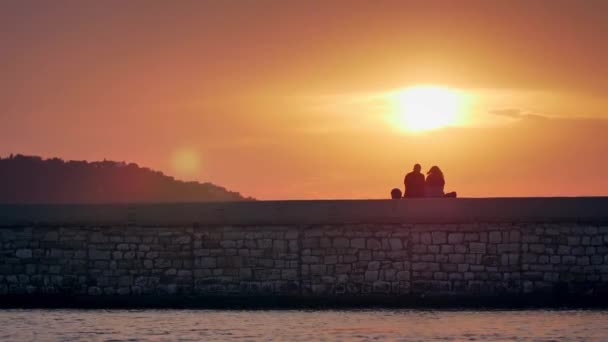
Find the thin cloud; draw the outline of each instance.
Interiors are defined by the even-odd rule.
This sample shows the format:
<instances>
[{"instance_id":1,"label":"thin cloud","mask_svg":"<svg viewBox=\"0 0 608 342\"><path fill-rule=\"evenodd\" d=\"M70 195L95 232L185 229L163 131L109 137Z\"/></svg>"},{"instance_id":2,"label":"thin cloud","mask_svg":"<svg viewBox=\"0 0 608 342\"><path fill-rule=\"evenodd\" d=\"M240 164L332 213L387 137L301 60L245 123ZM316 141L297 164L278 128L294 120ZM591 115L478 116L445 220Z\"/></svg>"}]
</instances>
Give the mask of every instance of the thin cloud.
<instances>
[{"instance_id":1,"label":"thin cloud","mask_svg":"<svg viewBox=\"0 0 608 342\"><path fill-rule=\"evenodd\" d=\"M489 113L493 115L515 119L521 120L528 119L542 120L551 119L547 116L525 111L521 109L515 108L506 108L504 109L498 109L490 110Z\"/></svg>"}]
</instances>

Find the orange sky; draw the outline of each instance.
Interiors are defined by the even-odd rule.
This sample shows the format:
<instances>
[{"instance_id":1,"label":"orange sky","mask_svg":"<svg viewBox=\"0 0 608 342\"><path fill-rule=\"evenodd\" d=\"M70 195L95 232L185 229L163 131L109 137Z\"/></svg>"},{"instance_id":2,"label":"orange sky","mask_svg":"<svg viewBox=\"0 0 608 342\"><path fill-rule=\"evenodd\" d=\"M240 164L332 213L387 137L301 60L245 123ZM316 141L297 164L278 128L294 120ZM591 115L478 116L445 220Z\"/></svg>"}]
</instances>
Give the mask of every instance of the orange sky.
<instances>
[{"instance_id":1,"label":"orange sky","mask_svg":"<svg viewBox=\"0 0 608 342\"><path fill-rule=\"evenodd\" d=\"M184 179L210 181L261 199L356 198L387 198L391 187L401 187L403 176L418 161L427 169L435 163L446 172L446 190L456 190L462 197L499 196L608 195L608 137L608 1L300 1L102 1L96 2L7 0L0 3L0 155L20 153L88 160L108 159L132 161ZM472 99L465 124L417 133L400 130L391 123L384 94L427 83L458 90Z\"/></svg>"}]
</instances>

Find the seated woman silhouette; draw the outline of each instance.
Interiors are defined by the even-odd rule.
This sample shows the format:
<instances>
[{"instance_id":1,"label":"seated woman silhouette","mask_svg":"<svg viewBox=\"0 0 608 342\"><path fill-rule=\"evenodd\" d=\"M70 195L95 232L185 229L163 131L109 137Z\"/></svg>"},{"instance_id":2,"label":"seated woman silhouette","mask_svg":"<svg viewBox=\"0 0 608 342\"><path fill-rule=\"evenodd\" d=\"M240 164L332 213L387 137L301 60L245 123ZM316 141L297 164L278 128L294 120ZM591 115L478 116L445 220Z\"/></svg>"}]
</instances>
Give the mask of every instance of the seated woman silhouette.
<instances>
[{"instance_id":1,"label":"seated woman silhouette","mask_svg":"<svg viewBox=\"0 0 608 342\"><path fill-rule=\"evenodd\" d=\"M441 170L438 166L432 166L428 172L425 182L425 197L445 197L444 191L445 181L444 176Z\"/></svg>"}]
</instances>

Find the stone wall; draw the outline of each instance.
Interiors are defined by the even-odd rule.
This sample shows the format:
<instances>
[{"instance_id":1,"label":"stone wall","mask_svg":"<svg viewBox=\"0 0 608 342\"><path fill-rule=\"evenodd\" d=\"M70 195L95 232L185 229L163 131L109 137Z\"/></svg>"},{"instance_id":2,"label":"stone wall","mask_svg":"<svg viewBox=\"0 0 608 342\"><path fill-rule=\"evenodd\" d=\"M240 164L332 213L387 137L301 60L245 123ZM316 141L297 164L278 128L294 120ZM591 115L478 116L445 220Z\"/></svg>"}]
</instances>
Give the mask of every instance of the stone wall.
<instances>
[{"instance_id":1,"label":"stone wall","mask_svg":"<svg viewBox=\"0 0 608 342\"><path fill-rule=\"evenodd\" d=\"M605 296L608 290L608 223L599 222L564 222L422 223L383 223L228 225L215 224L203 225L198 224L161 226L124 224L110 225L45 224L0 226L0 295L5 297L25 295L74 295L92 297L190 296L204 298L218 296L243 296L360 298L383 297L395 299L445 297L523 296L538 293L567 293L584 296Z\"/></svg>"}]
</instances>

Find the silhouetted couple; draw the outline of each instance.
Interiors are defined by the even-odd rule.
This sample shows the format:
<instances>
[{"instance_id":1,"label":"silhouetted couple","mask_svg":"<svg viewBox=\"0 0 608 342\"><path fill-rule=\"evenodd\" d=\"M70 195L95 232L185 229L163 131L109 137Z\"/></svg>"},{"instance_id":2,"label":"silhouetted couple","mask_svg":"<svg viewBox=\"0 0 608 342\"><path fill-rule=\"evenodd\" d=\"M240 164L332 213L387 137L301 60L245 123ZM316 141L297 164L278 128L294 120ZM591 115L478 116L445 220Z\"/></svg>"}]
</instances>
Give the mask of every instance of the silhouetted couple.
<instances>
[{"instance_id":1,"label":"silhouetted couple","mask_svg":"<svg viewBox=\"0 0 608 342\"><path fill-rule=\"evenodd\" d=\"M404 179L405 191L403 197L408 198L437 197L456 197L456 192L451 192L445 195L444 191L445 181L444 176L441 170L438 166L432 166L428 172L426 178L422 172L420 164L415 164L412 172L407 174ZM398 188L391 191L391 198L396 199L401 198L401 192Z\"/></svg>"}]
</instances>

